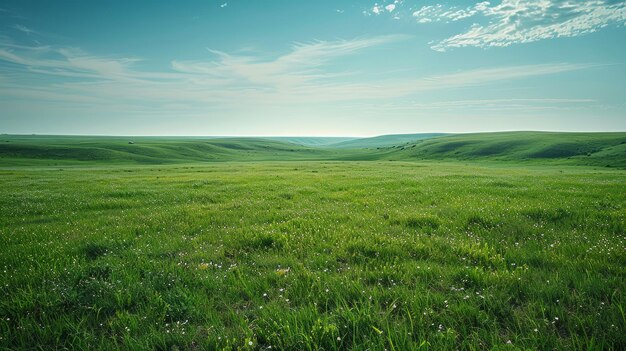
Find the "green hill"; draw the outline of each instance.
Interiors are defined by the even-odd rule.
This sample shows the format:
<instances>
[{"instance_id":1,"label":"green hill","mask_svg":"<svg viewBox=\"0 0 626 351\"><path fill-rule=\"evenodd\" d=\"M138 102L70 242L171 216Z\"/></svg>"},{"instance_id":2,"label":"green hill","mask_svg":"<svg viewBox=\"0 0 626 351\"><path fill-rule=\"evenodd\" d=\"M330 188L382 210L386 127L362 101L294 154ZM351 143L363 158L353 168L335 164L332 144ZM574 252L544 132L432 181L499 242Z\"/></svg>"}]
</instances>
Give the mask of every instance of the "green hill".
<instances>
[{"instance_id":1,"label":"green hill","mask_svg":"<svg viewBox=\"0 0 626 351\"><path fill-rule=\"evenodd\" d=\"M325 144L317 146L297 145L295 140L278 140L263 138L134 137L0 135L0 166L39 165L59 165L93 163L134 164L148 164L241 161L343 160L347 161L398 160L406 161L425 160L551 164L560 164L615 167L626 168L626 133L564 133L542 132L504 132L431 136L407 142L408 135L385 136L339 142L336 146ZM395 142L392 146L375 146Z\"/></svg>"},{"instance_id":2,"label":"green hill","mask_svg":"<svg viewBox=\"0 0 626 351\"><path fill-rule=\"evenodd\" d=\"M357 140L360 138L346 137L262 137L265 139L292 143L297 144L304 146L327 146L349 141Z\"/></svg>"},{"instance_id":3,"label":"green hill","mask_svg":"<svg viewBox=\"0 0 626 351\"><path fill-rule=\"evenodd\" d=\"M30 136L2 135L0 139L0 165L27 165L36 164L41 165L91 162L156 164L186 162L289 160L323 160L353 156L357 159L360 154L366 154L365 150L355 150L347 153L304 146L292 143L260 138L189 138L167 137L109 137L87 136Z\"/></svg>"},{"instance_id":4,"label":"green hill","mask_svg":"<svg viewBox=\"0 0 626 351\"><path fill-rule=\"evenodd\" d=\"M390 159L465 160L522 161L551 162L557 161L566 164L575 164L601 166L626 167L626 133L578 133L544 132L502 132L498 133L484 133L452 135L419 141L413 143L386 148L389 152L385 157Z\"/></svg>"},{"instance_id":5,"label":"green hill","mask_svg":"<svg viewBox=\"0 0 626 351\"><path fill-rule=\"evenodd\" d=\"M401 144L414 142L420 140L428 139L448 135L443 133L423 133L419 134L398 134L384 135L373 137L350 140L328 145L329 147L338 148L368 148L387 147Z\"/></svg>"}]
</instances>

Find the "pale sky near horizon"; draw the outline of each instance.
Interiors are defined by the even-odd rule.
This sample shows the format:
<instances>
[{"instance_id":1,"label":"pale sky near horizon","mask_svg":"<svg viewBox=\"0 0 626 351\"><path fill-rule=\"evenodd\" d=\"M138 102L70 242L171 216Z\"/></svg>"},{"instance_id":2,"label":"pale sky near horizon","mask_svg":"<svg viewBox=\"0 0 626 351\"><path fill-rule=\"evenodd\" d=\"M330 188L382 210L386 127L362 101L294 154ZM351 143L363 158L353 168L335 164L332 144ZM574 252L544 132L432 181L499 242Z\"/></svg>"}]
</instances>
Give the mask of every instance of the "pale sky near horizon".
<instances>
[{"instance_id":1,"label":"pale sky near horizon","mask_svg":"<svg viewBox=\"0 0 626 351\"><path fill-rule=\"evenodd\" d=\"M508 130L626 131L626 2L611 0L396 1L287 1L283 0L163 1L51 1L3 0L0 4L0 133L31 134L164 135L366 136L396 133L497 131Z\"/></svg>"}]
</instances>

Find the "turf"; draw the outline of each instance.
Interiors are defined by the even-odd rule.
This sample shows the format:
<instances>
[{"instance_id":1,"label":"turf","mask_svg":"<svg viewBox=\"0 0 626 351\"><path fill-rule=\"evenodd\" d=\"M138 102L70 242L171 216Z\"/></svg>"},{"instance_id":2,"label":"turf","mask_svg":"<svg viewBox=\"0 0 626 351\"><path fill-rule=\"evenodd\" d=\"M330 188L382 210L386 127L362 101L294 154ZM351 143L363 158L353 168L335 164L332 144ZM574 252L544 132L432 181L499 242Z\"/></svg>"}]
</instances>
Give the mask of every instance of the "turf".
<instances>
[{"instance_id":1,"label":"turf","mask_svg":"<svg viewBox=\"0 0 626 351\"><path fill-rule=\"evenodd\" d=\"M495 165L454 162L390 162L268 161L149 165L114 165L103 162L69 167L10 167L0 171L0 349L126 349L193 350L197 349L372 350L605 349L622 350L626 348L624 305L626 202L626 174L621 170L582 167Z\"/></svg>"},{"instance_id":2,"label":"turf","mask_svg":"<svg viewBox=\"0 0 626 351\"><path fill-rule=\"evenodd\" d=\"M270 350L482 350L625 349L626 199L626 133L552 133L520 132L434 136L424 139L405 139L405 135L360 140L364 148L335 147L352 141L324 138L264 138L0 136L0 349L47 349ZM374 147L378 142L393 140L400 144Z\"/></svg>"}]
</instances>

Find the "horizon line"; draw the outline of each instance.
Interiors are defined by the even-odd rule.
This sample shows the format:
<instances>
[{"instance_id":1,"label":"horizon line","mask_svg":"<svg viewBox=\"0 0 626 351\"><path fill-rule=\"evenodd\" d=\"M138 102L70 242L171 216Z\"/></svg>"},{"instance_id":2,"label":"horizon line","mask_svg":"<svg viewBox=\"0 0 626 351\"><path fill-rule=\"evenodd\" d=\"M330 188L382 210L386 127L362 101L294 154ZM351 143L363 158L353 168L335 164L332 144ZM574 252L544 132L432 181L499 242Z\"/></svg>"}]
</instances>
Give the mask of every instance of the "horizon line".
<instances>
[{"instance_id":1,"label":"horizon line","mask_svg":"<svg viewBox=\"0 0 626 351\"><path fill-rule=\"evenodd\" d=\"M380 134L374 134L362 136L338 135L240 135L189 135L179 134L175 135L155 134L87 134L71 133L67 134L41 133L0 133L0 136L55 136L60 137L64 136L73 137L146 137L195 138L348 138L359 139L399 135L418 135L431 134L450 135L473 134L504 133L526 132L535 133L567 133L571 134L580 133L626 133L626 130L604 130L600 131L580 130L575 131L553 130L494 130L490 131L447 132L438 131L430 132L399 132Z\"/></svg>"}]
</instances>

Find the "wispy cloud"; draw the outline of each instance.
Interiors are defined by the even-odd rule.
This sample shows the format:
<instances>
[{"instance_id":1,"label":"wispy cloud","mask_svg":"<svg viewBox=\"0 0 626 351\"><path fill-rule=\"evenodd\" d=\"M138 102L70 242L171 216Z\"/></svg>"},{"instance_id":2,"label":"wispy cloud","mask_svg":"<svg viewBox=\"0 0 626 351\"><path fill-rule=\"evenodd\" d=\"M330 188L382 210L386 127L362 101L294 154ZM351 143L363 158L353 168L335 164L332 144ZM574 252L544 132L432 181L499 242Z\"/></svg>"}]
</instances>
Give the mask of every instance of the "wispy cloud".
<instances>
[{"instance_id":1,"label":"wispy cloud","mask_svg":"<svg viewBox=\"0 0 626 351\"><path fill-rule=\"evenodd\" d=\"M7 8L0 8L0 17L4 17L5 19L9 18L21 20L25 20L26 18L15 11L11 9Z\"/></svg>"},{"instance_id":2,"label":"wispy cloud","mask_svg":"<svg viewBox=\"0 0 626 351\"><path fill-rule=\"evenodd\" d=\"M236 100L244 98L261 102L273 97L278 100L282 97L304 95L314 90L322 91L324 86L333 86L331 79L350 74L346 72L328 73L324 67L332 60L342 56L352 55L368 48L407 39L406 36L392 35L350 40L322 41L295 44L288 53L272 59L255 56L233 55L215 50L208 51L215 59L207 61L194 61L176 60L172 61L170 70L156 71L145 71L138 69L139 58L102 57L90 55L78 49L46 46L28 46L9 44L0 45L0 61L12 64L13 73L40 79L45 76L56 76L68 79L54 82L49 88L57 95L60 91L70 95L89 95L93 97L106 96L123 100L133 99L180 100L206 103L231 99ZM14 82L14 92L32 89L20 83L20 78ZM37 86L38 93L45 87Z\"/></svg>"},{"instance_id":3,"label":"wispy cloud","mask_svg":"<svg viewBox=\"0 0 626 351\"><path fill-rule=\"evenodd\" d=\"M574 37L598 31L608 26L624 26L626 22L626 1L604 0L575 1L567 0L503 0L497 4L486 1L478 2L471 6L461 7L442 4L426 5L416 9L408 8L400 9L402 2L395 7L394 17L403 11L412 11L411 17L419 23L449 23L471 19L473 24L464 31L434 43L431 48L438 51L445 51L451 48L468 47L505 47L514 44L534 42L541 40L564 37ZM385 13L383 5L375 5L376 13Z\"/></svg>"},{"instance_id":4,"label":"wispy cloud","mask_svg":"<svg viewBox=\"0 0 626 351\"><path fill-rule=\"evenodd\" d=\"M274 59L265 59L253 56L236 56L215 50L208 50L217 56L217 60L208 62L188 61L174 61L171 66L176 71L184 73L200 74L217 79L227 79L239 82L276 88L281 86L303 84L313 81L346 73L332 74L323 71L322 67L335 58L354 54L365 49L407 39L407 36L399 35L390 35L362 39L329 41L318 41L310 43L297 43L292 47L290 52Z\"/></svg>"},{"instance_id":5,"label":"wispy cloud","mask_svg":"<svg viewBox=\"0 0 626 351\"><path fill-rule=\"evenodd\" d=\"M72 48L55 48L48 46L30 46L6 44L0 47L0 61L16 64L23 70L32 73L89 79L123 80L136 78L141 75L131 70L130 65L139 60L128 58L111 58L90 56L78 49Z\"/></svg>"},{"instance_id":6,"label":"wispy cloud","mask_svg":"<svg viewBox=\"0 0 626 351\"><path fill-rule=\"evenodd\" d=\"M560 37L573 37L597 31L609 25L623 26L626 19L626 2L613 3L606 1L583 1L578 3L567 1L551 1L547 0L539 1L519 1L505 0L500 5L484 8L478 12L490 19L490 23L486 25L475 25L465 32L446 39L436 44L432 48L439 51L444 51L449 48L470 46L485 47L493 46L498 47L508 46L512 44L525 43Z\"/></svg>"},{"instance_id":7,"label":"wispy cloud","mask_svg":"<svg viewBox=\"0 0 626 351\"><path fill-rule=\"evenodd\" d=\"M573 99L551 98L510 98L506 99L486 99L464 100L453 100L430 102L410 102L399 104L395 103L379 104L367 107L370 109L385 111L452 111L452 112L473 110L476 111L522 111L526 112L530 111L549 110L571 110L578 109L592 105L597 105L598 101L591 99Z\"/></svg>"},{"instance_id":8,"label":"wispy cloud","mask_svg":"<svg viewBox=\"0 0 626 351\"><path fill-rule=\"evenodd\" d=\"M28 35L36 33L35 31L23 25L17 24L16 24L12 27L15 29Z\"/></svg>"},{"instance_id":9,"label":"wispy cloud","mask_svg":"<svg viewBox=\"0 0 626 351\"><path fill-rule=\"evenodd\" d=\"M214 58L204 61L173 60L169 68L156 71L141 70L142 60L131 57L106 57L91 55L79 49L48 46L25 46L0 43L0 62L5 73L1 95L49 102L69 102L75 105L126 105L128 110L150 107L155 109L175 106L218 107L263 106L296 106L309 103L360 101L381 101L410 95L425 91L470 87L589 68L588 64L556 63L484 68L423 77L408 76L383 79L365 72L338 71L332 64L335 59L359 54L364 50L406 40L406 36L393 35L349 40L321 41L294 44L288 52L275 57L266 57L249 53L236 55L210 49L206 55Z\"/></svg>"},{"instance_id":10,"label":"wispy cloud","mask_svg":"<svg viewBox=\"0 0 626 351\"><path fill-rule=\"evenodd\" d=\"M441 4L424 6L412 13L412 15L419 23L442 22L440 21L448 22L452 22L471 17L488 9L490 4L489 2L481 2L465 8L449 7Z\"/></svg>"}]
</instances>

